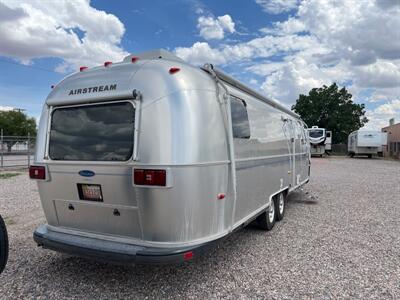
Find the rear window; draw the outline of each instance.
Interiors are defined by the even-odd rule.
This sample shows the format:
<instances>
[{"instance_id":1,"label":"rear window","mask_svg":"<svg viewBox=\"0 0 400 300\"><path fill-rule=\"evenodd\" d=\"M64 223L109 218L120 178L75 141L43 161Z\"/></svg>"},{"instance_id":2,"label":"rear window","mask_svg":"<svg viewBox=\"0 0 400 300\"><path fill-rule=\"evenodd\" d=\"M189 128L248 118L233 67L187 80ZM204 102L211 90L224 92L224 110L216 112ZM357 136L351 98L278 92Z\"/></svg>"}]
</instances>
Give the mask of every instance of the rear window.
<instances>
[{"instance_id":1,"label":"rear window","mask_svg":"<svg viewBox=\"0 0 400 300\"><path fill-rule=\"evenodd\" d=\"M96 161L126 161L130 159L133 151L135 111L133 105L129 102L120 102L116 103L91 105L55 109L52 115L49 144L49 155L52 160Z\"/></svg>"},{"instance_id":2,"label":"rear window","mask_svg":"<svg viewBox=\"0 0 400 300\"><path fill-rule=\"evenodd\" d=\"M309 136L312 138L318 138L323 136L324 134L323 130L309 130Z\"/></svg>"}]
</instances>

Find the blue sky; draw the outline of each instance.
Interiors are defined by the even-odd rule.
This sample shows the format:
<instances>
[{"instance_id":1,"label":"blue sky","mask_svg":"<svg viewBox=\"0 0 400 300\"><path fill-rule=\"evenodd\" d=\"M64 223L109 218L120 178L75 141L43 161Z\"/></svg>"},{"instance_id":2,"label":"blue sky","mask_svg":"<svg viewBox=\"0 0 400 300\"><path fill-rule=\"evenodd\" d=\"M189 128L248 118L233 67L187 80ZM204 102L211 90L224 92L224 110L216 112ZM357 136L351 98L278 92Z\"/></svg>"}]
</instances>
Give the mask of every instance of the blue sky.
<instances>
[{"instance_id":1,"label":"blue sky","mask_svg":"<svg viewBox=\"0 0 400 300\"><path fill-rule=\"evenodd\" d=\"M79 0L46 2L38 0L28 1L0 0L0 110L15 107L25 109L28 114L38 118L44 101L52 85L82 65L93 66L109 60L118 61L128 54L159 48L168 49L189 62L198 65L208 62L214 63L246 83L288 106L292 105L300 93L306 94L311 88L336 82L347 87L353 95L356 102L366 104L370 128L379 128L387 124L389 118L394 117L400 122L400 30L400 0L345 0L341 1L297 0L200 1L196 0L148 1L113 1L99 0L93 1Z\"/></svg>"}]
</instances>

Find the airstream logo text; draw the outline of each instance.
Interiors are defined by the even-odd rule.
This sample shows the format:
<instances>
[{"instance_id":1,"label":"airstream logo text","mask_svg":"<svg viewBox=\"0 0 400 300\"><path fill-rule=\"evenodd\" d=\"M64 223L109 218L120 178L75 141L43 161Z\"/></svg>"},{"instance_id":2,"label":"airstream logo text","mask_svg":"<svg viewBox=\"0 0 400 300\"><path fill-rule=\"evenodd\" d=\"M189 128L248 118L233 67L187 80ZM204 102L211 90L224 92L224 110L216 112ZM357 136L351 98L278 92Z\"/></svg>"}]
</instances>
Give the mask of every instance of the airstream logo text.
<instances>
[{"instance_id":1,"label":"airstream logo text","mask_svg":"<svg viewBox=\"0 0 400 300\"><path fill-rule=\"evenodd\" d=\"M102 92L116 90L117 88L117 84L112 84L108 85L103 85L92 87L78 89L70 90L69 95L74 95L90 93Z\"/></svg>"}]
</instances>

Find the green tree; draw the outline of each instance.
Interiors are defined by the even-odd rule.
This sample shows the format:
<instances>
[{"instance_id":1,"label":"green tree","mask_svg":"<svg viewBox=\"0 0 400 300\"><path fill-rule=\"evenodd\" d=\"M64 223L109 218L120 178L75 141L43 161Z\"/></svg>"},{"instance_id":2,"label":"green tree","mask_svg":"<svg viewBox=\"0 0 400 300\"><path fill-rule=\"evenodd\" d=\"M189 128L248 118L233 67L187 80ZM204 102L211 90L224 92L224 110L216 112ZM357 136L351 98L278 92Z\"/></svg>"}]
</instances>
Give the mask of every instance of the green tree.
<instances>
[{"instance_id":1,"label":"green tree","mask_svg":"<svg viewBox=\"0 0 400 300\"><path fill-rule=\"evenodd\" d=\"M362 127L368 120L365 116L365 104L357 104L352 101L352 96L344 87L339 90L338 85L334 83L328 87L324 86L320 88L313 88L308 95L301 94L292 108L296 113L300 115L303 120L309 127L316 126L332 131L332 135L333 143L347 143L347 138L350 133Z\"/></svg>"},{"instance_id":2,"label":"green tree","mask_svg":"<svg viewBox=\"0 0 400 300\"><path fill-rule=\"evenodd\" d=\"M24 113L20 111L0 111L0 131L2 128L4 136L27 136L28 134L33 137L35 137L37 132L36 127L36 122L34 118L30 118ZM10 152L12 147L16 142L15 138L14 140L10 140L5 142L7 144L8 152Z\"/></svg>"}]
</instances>

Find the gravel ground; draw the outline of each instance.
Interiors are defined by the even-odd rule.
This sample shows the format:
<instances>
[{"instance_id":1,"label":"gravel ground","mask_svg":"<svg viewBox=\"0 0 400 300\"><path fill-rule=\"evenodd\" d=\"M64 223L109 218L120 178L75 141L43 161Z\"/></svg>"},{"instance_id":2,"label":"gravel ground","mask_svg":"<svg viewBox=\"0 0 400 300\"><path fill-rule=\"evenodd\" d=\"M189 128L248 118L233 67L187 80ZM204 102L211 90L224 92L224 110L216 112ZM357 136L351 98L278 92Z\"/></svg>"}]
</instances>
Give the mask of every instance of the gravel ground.
<instances>
[{"instance_id":1,"label":"gravel ground","mask_svg":"<svg viewBox=\"0 0 400 300\"><path fill-rule=\"evenodd\" d=\"M62 255L36 247L32 239L32 231L45 220L40 207L36 184L30 181L25 174L0 181L0 212L6 217L10 238L10 257L5 272L0 275L0 298L14 299L19 298L53 299L70 298L82 299L87 298L105 299L120 298L195 298L199 299L218 298L242 299L247 298L289 299L296 298L361 298L400 299L400 162L375 159L330 158L312 159L312 181L303 189L289 195L285 218L275 226L271 232L265 232L250 226L233 234L219 244L215 250L188 264L177 266L115 266Z\"/></svg>"}]
</instances>

